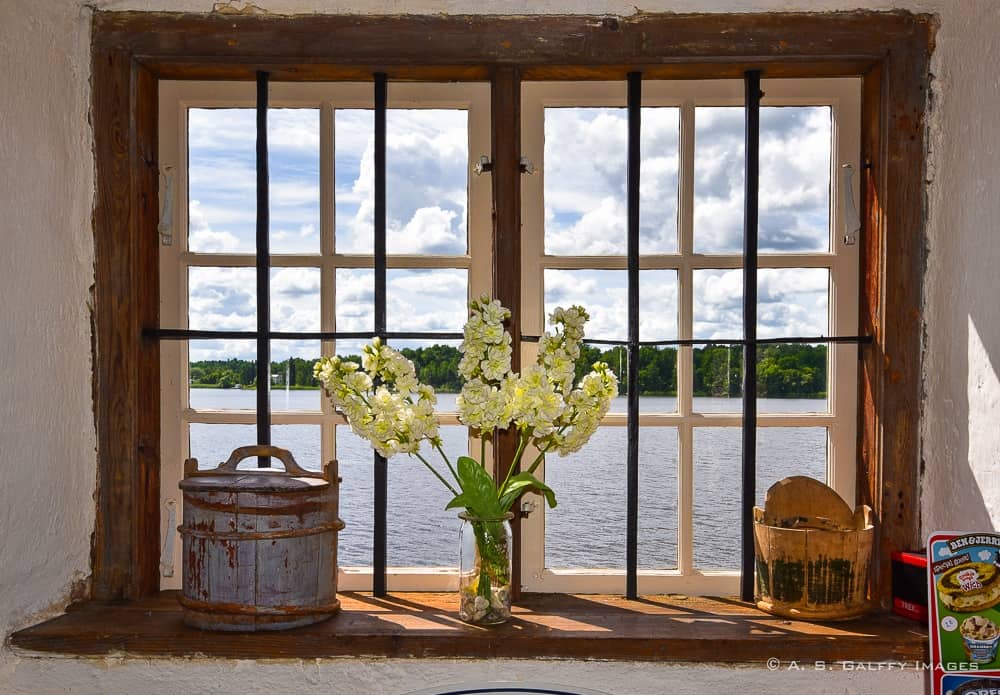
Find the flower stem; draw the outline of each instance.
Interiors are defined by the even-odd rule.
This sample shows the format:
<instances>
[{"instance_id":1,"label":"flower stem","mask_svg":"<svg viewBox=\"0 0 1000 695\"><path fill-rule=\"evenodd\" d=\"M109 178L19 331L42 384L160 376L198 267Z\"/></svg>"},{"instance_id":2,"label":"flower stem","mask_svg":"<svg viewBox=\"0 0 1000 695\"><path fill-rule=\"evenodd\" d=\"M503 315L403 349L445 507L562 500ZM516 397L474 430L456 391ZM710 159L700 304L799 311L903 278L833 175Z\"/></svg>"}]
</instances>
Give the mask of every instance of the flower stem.
<instances>
[{"instance_id":1,"label":"flower stem","mask_svg":"<svg viewBox=\"0 0 1000 695\"><path fill-rule=\"evenodd\" d=\"M521 432L519 438L519 444L507 473L505 480L498 490L500 495L502 495L505 488L522 457L527 444L530 438L527 432Z\"/></svg>"},{"instance_id":2,"label":"flower stem","mask_svg":"<svg viewBox=\"0 0 1000 695\"><path fill-rule=\"evenodd\" d=\"M544 459L544 457L551 445L551 443L546 445L544 449L541 450L539 454L534 460L529 468L527 472L532 475L534 472Z\"/></svg>"},{"instance_id":3,"label":"flower stem","mask_svg":"<svg viewBox=\"0 0 1000 695\"><path fill-rule=\"evenodd\" d=\"M460 483L457 473L443 449L439 444L433 444L434 448L438 451L452 475L455 480Z\"/></svg>"},{"instance_id":4,"label":"flower stem","mask_svg":"<svg viewBox=\"0 0 1000 695\"><path fill-rule=\"evenodd\" d=\"M434 467L421 456L419 452L413 452L413 454L444 484L453 495L458 496L459 492L454 489L447 481L444 477L442 477Z\"/></svg>"}]
</instances>

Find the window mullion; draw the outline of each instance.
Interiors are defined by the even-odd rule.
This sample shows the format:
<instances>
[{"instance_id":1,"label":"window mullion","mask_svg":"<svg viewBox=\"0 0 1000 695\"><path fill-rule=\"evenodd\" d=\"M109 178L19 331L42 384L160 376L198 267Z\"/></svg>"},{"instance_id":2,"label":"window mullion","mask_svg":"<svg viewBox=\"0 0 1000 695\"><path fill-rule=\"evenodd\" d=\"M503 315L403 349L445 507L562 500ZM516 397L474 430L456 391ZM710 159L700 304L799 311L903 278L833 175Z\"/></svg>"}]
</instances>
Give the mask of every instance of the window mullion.
<instances>
[{"instance_id":1,"label":"window mullion","mask_svg":"<svg viewBox=\"0 0 1000 695\"><path fill-rule=\"evenodd\" d=\"M691 261L693 245L694 172L695 150L695 108L693 100L688 99L682 104L680 116L678 199L678 248L683 260L678 272L678 336L685 340L693 339L693 269ZM678 429L678 464L677 487L678 518L677 537L677 568L683 576L693 573L693 428L687 420L693 412L693 347L683 346L677 350L677 413L686 420Z\"/></svg>"},{"instance_id":2,"label":"window mullion","mask_svg":"<svg viewBox=\"0 0 1000 695\"><path fill-rule=\"evenodd\" d=\"M321 331L336 332L336 270L333 259L335 251L334 211L335 207L335 156L336 138L333 102L323 101L320 110L320 253L320 325ZM321 464L336 458L336 426L333 419L334 412L332 404L328 398L320 397L320 407L322 415L321 426ZM320 344L321 356L335 355L336 345L334 340L322 340Z\"/></svg>"}]
</instances>

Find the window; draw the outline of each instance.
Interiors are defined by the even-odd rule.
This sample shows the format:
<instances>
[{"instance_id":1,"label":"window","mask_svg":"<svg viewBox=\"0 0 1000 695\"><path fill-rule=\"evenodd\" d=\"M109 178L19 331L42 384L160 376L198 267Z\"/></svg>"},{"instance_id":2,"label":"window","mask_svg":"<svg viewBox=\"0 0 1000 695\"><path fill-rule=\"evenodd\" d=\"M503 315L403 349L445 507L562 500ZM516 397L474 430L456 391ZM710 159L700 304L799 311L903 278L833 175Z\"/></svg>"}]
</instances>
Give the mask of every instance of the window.
<instances>
[{"instance_id":1,"label":"window","mask_svg":"<svg viewBox=\"0 0 1000 695\"><path fill-rule=\"evenodd\" d=\"M650 13L595 21L593 16L523 17L477 15L469 17L254 17L95 12L92 32L96 194L95 199L94 384L99 480L95 529L92 597L101 601L137 598L157 592L164 515L159 499L161 469L160 342L147 337L160 325L157 226L157 172L157 86L163 80L250 80L258 66L272 68L275 81L370 81L372 66L382 66L394 81L492 81L495 138L493 150L504 176L491 177L509 202L516 194L517 124L519 81L582 79L623 80L626 65L643 72L644 80L738 78L745 70L763 66L766 78L853 76L862 79L861 179L860 290L859 333L871 335L874 343L859 353L858 501L870 503L881 518L875 592L884 600L888 595L888 559L890 550L919 545L919 423L921 344L920 308L925 214L921 205L925 155L923 134L934 18L906 13L725 14L679 15ZM493 237L499 248L517 248L518 206L496 205ZM509 268L520 256L508 253L495 259ZM509 288L503 276L493 279L505 293ZM169 358L170 343L163 342L162 355ZM449 37L429 44L428 35Z\"/></svg>"},{"instance_id":2,"label":"window","mask_svg":"<svg viewBox=\"0 0 1000 695\"><path fill-rule=\"evenodd\" d=\"M727 595L737 592L739 556L740 424L741 348L725 340L742 338L743 81L675 82L649 80L642 83L639 268L640 376L638 593L677 592ZM545 315L555 304L581 303L592 313L589 337L623 343L626 335L625 161L627 125L625 83L525 83L522 106L525 154L539 165L539 174L525 179L525 229L545 232L523 235L523 332L538 335ZM857 247L843 243L841 216L844 180L836 174L844 163L858 168L860 83L849 80L765 80L761 120L761 206L758 334L762 338L857 335ZM565 503L551 513L540 504L524 525L527 541L522 581L527 590L619 593L625 590L625 399L621 397L592 441L569 461L547 458L545 474ZM855 498L856 345L787 345L762 346L759 360L790 366L789 380L811 373L822 383L791 385L784 393L813 397L787 399L777 383L758 400L758 504L770 484L788 475L805 474L825 480L852 504ZM623 348L599 344L602 359L621 366ZM725 359L721 383L707 383L711 360ZM657 346L656 341L717 340L717 344ZM645 369L661 371L660 385Z\"/></svg>"},{"instance_id":3,"label":"window","mask_svg":"<svg viewBox=\"0 0 1000 695\"><path fill-rule=\"evenodd\" d=\"M372 84L274 84L270 86L268 123L271 227L270 327L276 334L373 332ZM392 342L395 347L417 349L433 345L456 351L470 292L489 292L490 222L488 179L471 178L470 153L489 151L487 84L392 85L388 107L387 329L391 332L433 332L450 338ZM256 331L255 247L255 138L254 85L164 82L160 84L161 161L175 173L177 223L172 244L161 246L161 324L197 330ZM325 461L339 457L341 516L352 531L339 537L342 590L371 588L372 504L372 458L370 446L352 434L319 391L295 388L312 385L312 364L321 354L358 355L365 340L272 339L270 342L271 442L291 450L301 465L318 470ZM214 467L235 447L256 441L255 340L216 338L164 343L161 380L163 468L159 495L164 509L179 505L178 483L185 457L197 457L201 467ZM459 526L453 513L444 511L445 491L423 477L423 468L394 460L389 481L389 560L393 563L391 589L439 588L449 577L429 574L426 569L452 565L453 538L439 530ZM442 439L450 452L468 452L468 436L454 413L454 395L441 394ZM166 566L180 567L180 543L174 542ZM180 576L175 572L161 581L162 588L179 588ZM175 525L165 513L162 532L169 539Z\"/></svg>"},{"instance_id":4,"label":"window","mask_svg":"<svg viewBox=\"0 0 1000 695\"><path fill-rule=\"evenodd\" d=\"M741 326L743 85L741 81L682 82L644 81L640 212L640 339L651 343L641 352L640 415L640 592L735 593L740 549L730 530L739 524L740 399L741 363ZM371 589L373 469L370 447L350 432L312 385L311 364L321 354L357 355L363 340L319 339L319 334L372 332L374 307L372 199L372 84L274 84L269 87L270 329L282 337L270 341L270 414L272 443L289 448L307 468L338 457L341 468L341 589ZM523 152L539 171L523 178L521 334L538 336L553 306L580 303L591 312L588 359L607 359L622 372L625 326L625 82L524 82L522 94ZM455 352L466 313L465 299L492 287L488 176L470 176L473 162L490 149L487 84L390 84L387 118L387 331L441 333L441 337L391 341L396 347ZM761 335L765 338L856 334L857 248L840 240L841 164L858 165L859 82L851 79L768 82L762 129ZM254 88L240 83L161 82L161 165L176 173L174 243L161 246L161 325L208 331L256 331L254 196ZM625 413L623 397L586 449L564 461L552 456L545 474L563 502L551 515L538 503L522 524L522 586L531 591L623 592L625 512ZM181 460L194 455L205 468L225 459L233 448L256 441L255 340L205 337L163 345L161 505L177 505ZM813 399L761 399L758 500L771 482L792 473L826 478L849 501L854 496L855 346L773 346L778 378L801 379L809 368L813 383L784 390ZM453 581L455 515L444 511L446 492L419 466L401 456L389 466L388 589L444 589ZM440 417L446 447L455 454L467 452L470 438L453 413L454 394L440 393ZM165 550L164 567L180 566L179 542ZM715 341L705 345L655 345L679 339ZM524 342L521 364L534 360L534 343ZM168 539L176 522L164 514L162 534ZM164 589L180 586L177 574L162 579Z\"/></svg>"}]
</instances>

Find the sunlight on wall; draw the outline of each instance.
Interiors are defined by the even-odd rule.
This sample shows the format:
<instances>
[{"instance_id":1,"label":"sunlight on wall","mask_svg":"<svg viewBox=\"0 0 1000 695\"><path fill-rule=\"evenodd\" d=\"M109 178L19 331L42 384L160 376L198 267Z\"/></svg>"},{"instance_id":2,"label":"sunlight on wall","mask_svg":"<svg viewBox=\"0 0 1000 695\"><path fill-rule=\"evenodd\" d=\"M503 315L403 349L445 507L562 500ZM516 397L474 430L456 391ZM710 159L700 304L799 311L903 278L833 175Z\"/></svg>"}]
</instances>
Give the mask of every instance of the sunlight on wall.
<instances>
[{"instance_id":1,"label":"sunlight on wall","mask_svg":"<svg viewBox=\"0 0 1000 695\"><path fill-rule=\"evenodd\" d=\"M988 346L984 341L973 320L969 316L968 329L968 377L967 382L968 404L968 438L969 444L968 459L978 490L974 494L986 501L984 507L995 530L1000 522L1000 442L995 435L999 425L998 416L1000 412L1000 380ZM1000 343L991 340L994 354L1000 347ZM997 333L997 326L992 331Z\"/></svg>"}]
</instances>

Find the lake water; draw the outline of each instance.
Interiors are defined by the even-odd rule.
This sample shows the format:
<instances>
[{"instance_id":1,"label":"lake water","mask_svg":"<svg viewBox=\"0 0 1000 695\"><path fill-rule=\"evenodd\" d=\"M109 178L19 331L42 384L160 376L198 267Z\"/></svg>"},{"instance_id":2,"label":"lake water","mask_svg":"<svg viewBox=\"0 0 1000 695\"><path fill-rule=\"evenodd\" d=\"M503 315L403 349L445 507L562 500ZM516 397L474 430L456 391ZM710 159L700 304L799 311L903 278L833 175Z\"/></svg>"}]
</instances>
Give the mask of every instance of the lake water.
<instances>
[{"instance_id":1,"label":"lake water","mask_svg":"<svg viewBox=\"0 0 1000 695\"><path fill-rule=\"evenodd\" d=\"M601 427L581 451L566 457L548 456L546 479L556 493L559 507L546 513L546 566L554 568L625 568L626 500L626 427ZM702 427L694 429L694 560L699 569L737 569L740 560L739 533L741 442L740 428ZM417 459L399 455L389 460L388 558L390 566L455 567L459 521L454 510L443 511L451 495ZM639 568L667 569L676 567L678 437L676 427L641 427L639 435ZM340 491L340 515L347 525L339 537L339 562L342 566L371 565L373 490L372 448L344 426L337 428L337 456L343 481ZM771 483L790 475L805 475L826 480L826 429L822 427L786 428L758 428L758 505ZM256 442L256 426L191 424L190 449L203 468L225 460L234 448ZM277 425L272 428L273 444L289 449L302 466L318 470L321 464L319 425ZM256 392L233 389L191 389L191 406L203 409L254 409ZM320 391L273 391L273 411L319 410ZM826 400L759 399L758 412L827 412ZM452 461L467 451L466 427L448 426L440 428L444 447ZM694 398L694 410L701 412L740 412L740 399ZM641 397L640 413L674 412L675 398ZM454 410L455 394L439 394L439 410ZM617 398L611 412L626 412L625 398ZM445 473L436 451L423 455Z\"/></svg>"}]
</instances>

